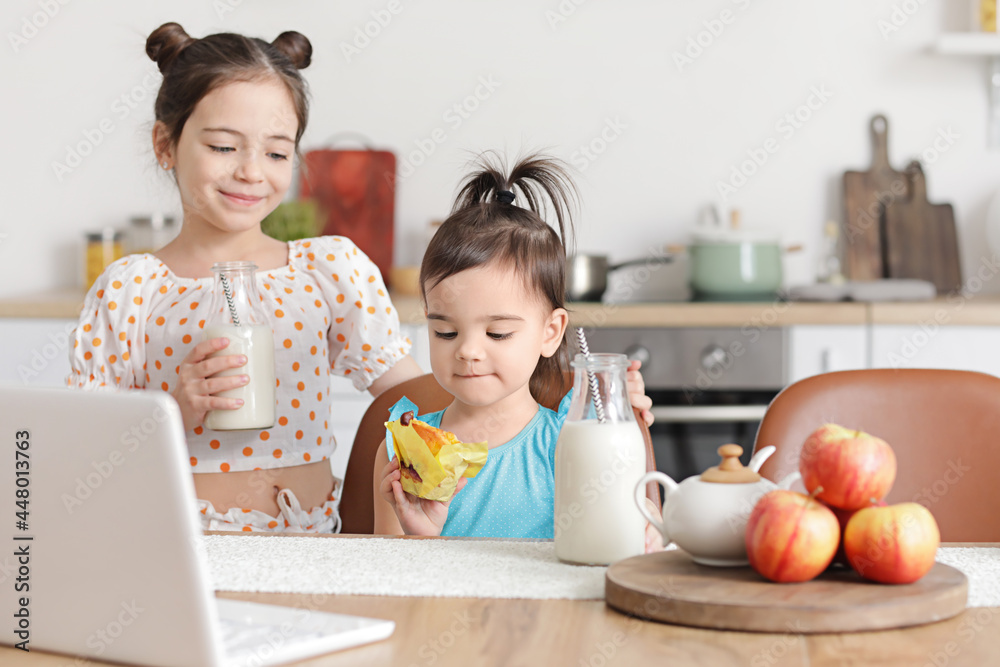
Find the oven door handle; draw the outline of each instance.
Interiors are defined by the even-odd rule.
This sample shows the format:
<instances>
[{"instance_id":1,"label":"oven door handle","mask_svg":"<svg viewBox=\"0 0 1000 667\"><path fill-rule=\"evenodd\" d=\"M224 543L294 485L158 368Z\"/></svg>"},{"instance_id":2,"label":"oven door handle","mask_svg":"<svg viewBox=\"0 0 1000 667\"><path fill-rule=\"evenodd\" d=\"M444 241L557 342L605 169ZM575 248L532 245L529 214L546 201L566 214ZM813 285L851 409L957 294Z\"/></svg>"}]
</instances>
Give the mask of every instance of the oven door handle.
<instances>
[{"instance_id":1,"label":"oven door handle","mask_svg":"<svg viewBox=\"0 0 1000 667\"><path fill-rule=\"evenodd\" d=\"M767 409L768 405L725 405L723 406L654 406L651 411L656 421L662 423L706 423L729 422L756 422L762 419Z\"/></svg>"}]
</instances>

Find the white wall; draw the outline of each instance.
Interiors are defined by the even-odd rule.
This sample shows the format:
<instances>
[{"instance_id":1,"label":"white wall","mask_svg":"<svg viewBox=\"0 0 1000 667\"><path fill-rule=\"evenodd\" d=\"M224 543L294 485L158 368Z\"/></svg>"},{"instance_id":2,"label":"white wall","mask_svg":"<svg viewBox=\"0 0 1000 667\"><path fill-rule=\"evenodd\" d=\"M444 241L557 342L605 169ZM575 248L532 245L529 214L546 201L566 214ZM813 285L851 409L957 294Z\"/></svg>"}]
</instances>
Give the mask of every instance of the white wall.
<instances>
[{"instance_id":1,"label":"white wall","mask_svg":"<svg viewBox=\"0 0 1000 667\"><path fill-rule=\"evenodd\" d=\"M954 203L967 276L987 251L984 228L988 201L1000 184L1000 153L986 149L987 59L935 56L929 49L941 31L969 28L968 0L859 0L788 2L774 0L652 1L512 0L493 2L395 0L401 10L349 63L341 48L390 0L347 2L184 1L170 3L62 0L11 0L2 6L0 60L4 155L0 163L4 210L0 223L0 296L76 284L82 231L126 222L131 215L179 208L168 179L155 168L149 145L153 95L159 76L142 49L146 35L163 21L177 20L195 37L218 31L236 31L271 39L287 28L304 32L315 45L314 63L305 73L313 92L312 120L303 140L306 150L342 130L355 130L396 151L402 165L416 145L440 127L448 138L398 187L396 261L415 262L427 222L446 213L469 150L545 148L581 166L580 147L599 137L609 121L622 123L619 136L580 175L585 205L580 221L579 248L626 259L668 242L683 242L700 207L717 197L717 185L752 150L773 136L781 148L727 203L743 208L746 225L779 229L786 241L806 243L806 252L787 258L788 283L810 280L824 220L840 216L840 176L845 169L867 167L870 161L868 121L873 112L884 111L891 121L890 158L897 168L932 144L939 131L950 127L959 139L926 169L931 201ZM679 71L673 56L725 9L734 19L693 63ZM75 170L59 179L52 166L107 118L114 127ZM775 125L819 88L833 94L791 138ZM458 128L443 115L474 92L482 77L501 84ZM59 9L25 44L12 45L10 35L21 33L46 4ZM917 11L896 31L884 36L879 24L904 4ZM137 98L134 109L123 105L122 96Z\"/></svg>"}]
</instances>

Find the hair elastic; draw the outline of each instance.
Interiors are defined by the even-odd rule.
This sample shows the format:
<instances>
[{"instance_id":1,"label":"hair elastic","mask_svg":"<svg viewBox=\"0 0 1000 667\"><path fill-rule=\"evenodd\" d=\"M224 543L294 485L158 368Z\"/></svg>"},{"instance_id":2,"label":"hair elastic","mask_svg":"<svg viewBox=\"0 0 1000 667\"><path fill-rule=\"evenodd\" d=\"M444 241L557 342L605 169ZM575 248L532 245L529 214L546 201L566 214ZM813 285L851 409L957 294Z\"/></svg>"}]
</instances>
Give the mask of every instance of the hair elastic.
<instances>
[{"instance_id":1,"label":"hair elastic","mask_svg":"<svg viewBox=\"0 0 1000 667\"><path fill-rule=\"evenodd\" d=\"M504 190L498 192L496 196L497 201L504 204L512 204L515 199L515 195L512 191Z\"/></svg>"}]
</instances>

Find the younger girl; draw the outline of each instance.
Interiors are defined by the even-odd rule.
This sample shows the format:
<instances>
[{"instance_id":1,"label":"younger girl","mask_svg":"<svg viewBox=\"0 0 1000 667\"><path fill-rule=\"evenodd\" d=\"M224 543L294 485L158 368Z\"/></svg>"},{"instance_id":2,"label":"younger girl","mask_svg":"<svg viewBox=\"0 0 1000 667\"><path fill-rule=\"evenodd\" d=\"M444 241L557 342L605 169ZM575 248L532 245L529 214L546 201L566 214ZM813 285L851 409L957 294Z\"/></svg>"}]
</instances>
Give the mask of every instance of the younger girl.
<instances>
[{"instance_id":1,"label":"younger girl","mask_svg":"<svg viewBox=\"0 0 1000 667\"><path fill-rule=\"evenodd\" d=\"M449 503L421 499L401 491L398 460L389 461L387 447L379 447L375 465L376 533L495 537L552 538L553 532L555 444L569 405L568 394L556 412L540 406L535 399L546 386L561 386L566 365L568 314L564 306L565 237L570 224L568 213L576 192L562 167L552 160L534 156L520 161L510 172L484 158L480 168L465 180L451 214L433 237L422 264L420 279L430 330L431 365L435 378L455 399L446 410L419 416L422 421L452 432L465 442L489 441L488 461L475 478L460 480L459 491ZM559 233L543 221L539 214L546 198L552 203ZM630 393L642 392L637 371L630 379Z\"/></svg>"},{"instance_id":2,"label":"younger girl","mask_svg":"<svg viewBox=\"0 0 1000 667\"><path fill-rule=\"evenodd\" d=\"M330 373L351 377L356 388L374 393L419 374L377 267L345 237L325 237L282 243L263 234L259 223L282 201L292 181L292 161L306 126L308 108L306 84L298 71L310 64L311 44L301 33L285 31L272 43L233 34L217 34L194 40L176 23L165 24L150 34L145 49L164 76L155 104L153 144L159 166L175 179L183 208L183 226L178 238L155 254L131 255L111 264L89 291L75 336L70 384L81 388L152 389L172 393L182 412L204 529L335 532L339 524L339 491L328 460L336 445L330 432ZM224 337L202 341L202 328L211 316L212 264L227 261L252 261L258 266L257 285L275 339L276 423L267 430L213 431L202 425L208 410L235 410L241 403L215 394L248 383L248 376L213 377L221 371L245 365L245 356L209 356L228 345Z\"/></svg>"}]
</instances>

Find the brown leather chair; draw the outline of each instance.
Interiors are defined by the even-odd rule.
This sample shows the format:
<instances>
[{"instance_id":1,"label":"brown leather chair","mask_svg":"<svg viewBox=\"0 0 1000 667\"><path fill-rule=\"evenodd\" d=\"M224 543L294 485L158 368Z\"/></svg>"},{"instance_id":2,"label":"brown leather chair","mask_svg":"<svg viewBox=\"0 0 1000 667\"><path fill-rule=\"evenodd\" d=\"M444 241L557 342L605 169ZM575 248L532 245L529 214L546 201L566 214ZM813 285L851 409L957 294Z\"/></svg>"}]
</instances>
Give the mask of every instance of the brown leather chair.
<instances>
[{"instance_id":1,"label":"brown leather chair","mask_svg":"<svg viewBox=\"0 0 1000 667\"><path fill-rule=\"evenodd\" d=\"M944 542L1000 542L1000 377L969 371L909 369L878 369L827 373L796 382L780 393L769 406L757 434L755 450L772 444L778 449L760 470L765 477L775 481L797 470L799 453L808 435L823 423L832 422L879 436L892 446L897 458L897 478L886 500L890 504L913 501L926 505L936 519Z\"/></svg>"},{"instance_id":2,"label":"brown leather chair","mask_svg":"<svg viewBox=\"0 0 1000 667\"><path fill-rule=\"evenodd\" d=\"M384 423L388 417L390 407L405 395L418 404L423 412L433 412L446 408L453 400L451 395L441 388L432 374L426 374L392 387L376 397L365 412L357 432L348 461L344 482L344 490L340 507L342 523L341 533L372 534L374 529L374 500L373 479L375 454L385 435ZM564 386L554 388L546 395L538 397L539 404L555 410L560 401L572 386L572 374L568 373L564 377ZM647 470L656 470L650 434L637 410L636 419L640 424L646 446ZM658 487L653 482L647 486L647 496L660 506Z\"/></svg>"}]
</instances>

